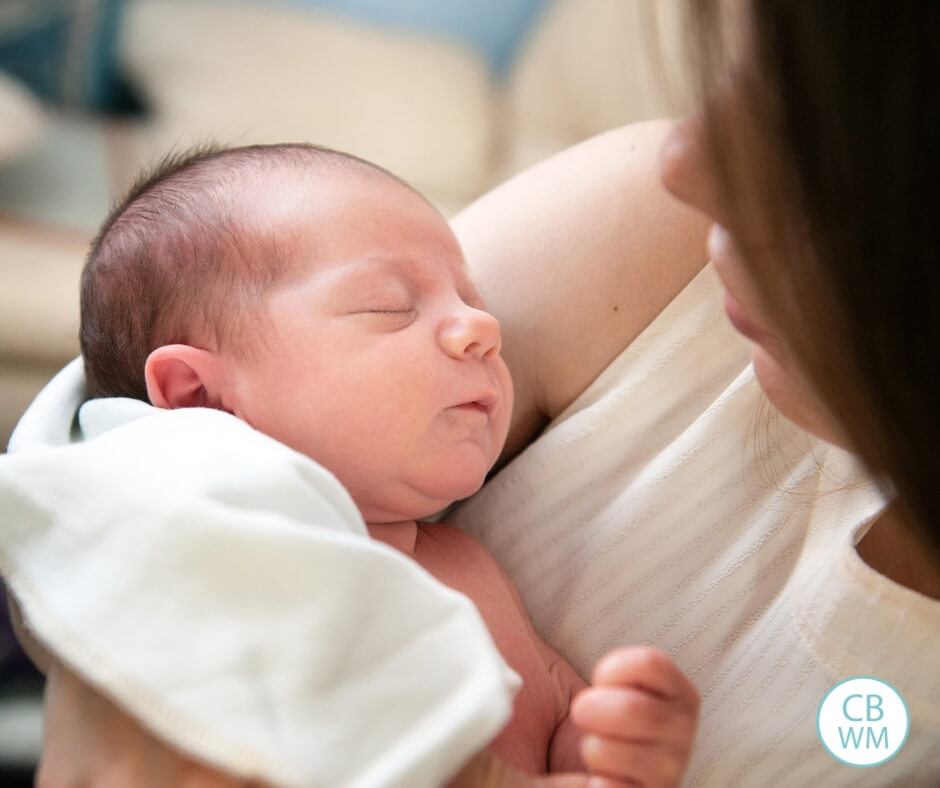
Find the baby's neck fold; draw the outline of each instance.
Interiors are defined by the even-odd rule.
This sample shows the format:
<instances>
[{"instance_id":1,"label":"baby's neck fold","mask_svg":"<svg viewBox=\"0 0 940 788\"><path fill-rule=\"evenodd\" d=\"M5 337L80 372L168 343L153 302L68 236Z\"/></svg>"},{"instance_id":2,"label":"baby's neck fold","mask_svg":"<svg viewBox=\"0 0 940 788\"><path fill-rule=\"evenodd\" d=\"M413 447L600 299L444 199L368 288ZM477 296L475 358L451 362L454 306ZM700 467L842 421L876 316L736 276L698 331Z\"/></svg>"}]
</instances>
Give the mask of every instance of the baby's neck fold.
<instances>
[{"instance_id":1,"label":"baby's neck fold","mask_svg":"<svg viewBox=\"0 0 940 788\"><path fill-rule=\"evenodd\" d=\"M417 525L415 520L387 523L367 523L368 532L372 538L382 542L409 556L414 556L417 534Z\"/></svg>"}]
</instances>

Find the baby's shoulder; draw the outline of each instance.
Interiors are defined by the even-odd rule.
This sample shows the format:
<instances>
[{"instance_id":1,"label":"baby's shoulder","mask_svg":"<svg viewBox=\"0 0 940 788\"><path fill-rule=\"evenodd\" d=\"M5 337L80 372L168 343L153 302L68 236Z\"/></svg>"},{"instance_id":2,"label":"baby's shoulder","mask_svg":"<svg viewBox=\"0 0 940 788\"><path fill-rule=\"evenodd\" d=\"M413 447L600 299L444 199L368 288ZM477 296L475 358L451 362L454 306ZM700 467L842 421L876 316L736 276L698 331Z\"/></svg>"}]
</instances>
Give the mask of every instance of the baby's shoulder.
<instances>
[{"instance_id":1,"label":"baby's shoulder","mask_svg":"<svg viewBox=\"0 0 940 788\"><path fill-rule=\"evenodd\" d=\"M496 565L496 561L489 552L479 541L456 526L440 522L417 522L418 531L417 544L427 550L459 551L464 560L471 558Z\"/></svg>"},{"instance_id":2,"label":"baby's shoulder","mask_svg":"<svg viewBox=\"0 0 940 788\"><path fill-rule=\"evenodd\" d=\"M419 522L415 550L415 559L433 574L442 575L454 579L471 575L481 582L490 581L498 577L503 581L507 580L502 569L495 559L483 545L473 537L456 527L445 523Z\"/></svg>"}]
</instances>

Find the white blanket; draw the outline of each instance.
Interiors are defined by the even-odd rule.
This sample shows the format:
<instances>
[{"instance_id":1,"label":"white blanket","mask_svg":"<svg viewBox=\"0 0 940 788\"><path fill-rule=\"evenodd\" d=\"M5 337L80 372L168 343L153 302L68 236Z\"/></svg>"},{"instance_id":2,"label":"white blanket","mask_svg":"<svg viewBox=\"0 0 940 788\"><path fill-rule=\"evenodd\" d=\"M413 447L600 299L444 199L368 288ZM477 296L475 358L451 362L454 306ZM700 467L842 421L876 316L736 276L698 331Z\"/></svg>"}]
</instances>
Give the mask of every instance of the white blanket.
<instances>
[{"instance_id":1,"label":"white blanket","mask_svg":"<svg viewBox=\"0 0 940 788\"><path fill-rule=\"evenodd\" d=\"M341 485L320 466L226 414L204 409L161 411L135 400L92 400L75 413L84 396L82 364L77 360L61 372L29 408L0 463L0 569L25 620L37 659L46 648L123 705L159 735L189 754L239 775L296 786L438 786L497 733L510 714L518 677L505 666L473 605L391 549L369 539L357 509Z\"/></svg>"}]
</instances>

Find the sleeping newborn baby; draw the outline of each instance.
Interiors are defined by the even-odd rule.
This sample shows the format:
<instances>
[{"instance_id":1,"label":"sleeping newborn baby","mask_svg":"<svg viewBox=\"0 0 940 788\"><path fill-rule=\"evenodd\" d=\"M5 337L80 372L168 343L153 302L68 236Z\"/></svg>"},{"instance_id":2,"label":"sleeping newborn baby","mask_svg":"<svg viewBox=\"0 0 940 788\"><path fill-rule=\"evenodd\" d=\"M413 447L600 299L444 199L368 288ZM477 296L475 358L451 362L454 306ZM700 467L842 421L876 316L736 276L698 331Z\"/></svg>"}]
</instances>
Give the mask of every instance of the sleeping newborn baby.
<instances>
[{"instance_id":1,"label":"sleeping newborn baby","mask_svg":"<svg viewBox=\"0 0 940 788\"><path fill-rule=\"evenodd\" d=\"M496 754L526 773L590 770L608 779L607 784L677 785L687 763L697 719L697 695L689 680L661 652L641 647L618 649L599 664L592 688L537 634L511 581L482 546L453 526L418 521L477 491L500 453L510 423L513 384L500 354L500 326L485 310L448 224L424 198L390 173L355 157L312 146L294 144L200 151L167 161L135 188L101 228L83 273L81 340L88 386L93 396L130 396L162 408L205 407L224 410L325 466L348 489L373 537L411 557L440 581L468 596L477 606L505 660L523 679L512 719L491 745Z\"/></svg>"}]
</instances>

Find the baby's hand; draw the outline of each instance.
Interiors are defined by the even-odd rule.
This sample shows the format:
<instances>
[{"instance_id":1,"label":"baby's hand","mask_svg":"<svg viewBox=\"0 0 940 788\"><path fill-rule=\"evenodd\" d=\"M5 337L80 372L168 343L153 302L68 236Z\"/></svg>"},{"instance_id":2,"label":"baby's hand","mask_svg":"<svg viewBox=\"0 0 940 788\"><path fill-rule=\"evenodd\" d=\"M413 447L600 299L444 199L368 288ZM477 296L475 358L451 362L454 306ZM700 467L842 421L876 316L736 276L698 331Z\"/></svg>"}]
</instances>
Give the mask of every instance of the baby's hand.
<instances>
[{"instance_id":1,"label":"baby's hand","mask_svg":"<svg viewBox=\"0 0 940 788\"><path fill-rule=\"evenodd\" d=\"M689 761L699 715L699 697L696 688L667 655L653 648L638 646L618 649L607 654L596 666L592 678L592 686L579 693L573 701L571 711L573 721L585 733L580 747L584 763L594 775L588 783L593 788L621 788L625 786L643 786L647 788L673 788L679 785Z\"/></svg>"}]
</instances>

